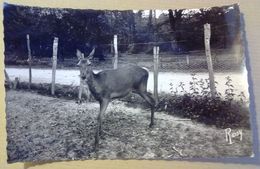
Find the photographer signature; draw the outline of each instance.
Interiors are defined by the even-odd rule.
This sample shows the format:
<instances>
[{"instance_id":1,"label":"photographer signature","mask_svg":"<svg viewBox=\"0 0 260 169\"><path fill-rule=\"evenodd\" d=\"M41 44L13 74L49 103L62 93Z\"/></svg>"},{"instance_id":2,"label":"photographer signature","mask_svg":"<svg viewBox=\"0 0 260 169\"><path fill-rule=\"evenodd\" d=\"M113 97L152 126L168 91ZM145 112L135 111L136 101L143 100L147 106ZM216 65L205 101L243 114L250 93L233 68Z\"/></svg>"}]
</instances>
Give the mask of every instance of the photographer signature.
<instances>
[{"instance_id":1,"label":"photographer signature","mask_svg":"<svg viewBox=\"0 0 260 169\"><path fill-rule=\"evenodd\" d=\"M232 144L235 143L231 140L234 138L239 137L239 140L242 141L243 135L242 130L235 130L237 131L230 129L232 128L226 128L225 130L226 142L230 143L228 144Z\"/></svg>"}]
</instances>

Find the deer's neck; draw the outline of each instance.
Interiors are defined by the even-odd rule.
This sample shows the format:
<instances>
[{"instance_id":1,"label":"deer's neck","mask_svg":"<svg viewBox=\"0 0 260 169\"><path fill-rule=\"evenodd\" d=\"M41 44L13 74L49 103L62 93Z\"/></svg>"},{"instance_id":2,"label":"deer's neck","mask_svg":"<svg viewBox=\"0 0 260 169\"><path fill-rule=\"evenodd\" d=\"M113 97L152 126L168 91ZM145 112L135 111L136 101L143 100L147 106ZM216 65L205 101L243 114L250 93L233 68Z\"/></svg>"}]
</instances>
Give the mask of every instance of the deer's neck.
<instances>
[{"instance_id":1,"label":"deer's neck","mask_svg":"<svg viewBox=\"0 0 260 169\"><path fill-rule=\"evenodd\" d=\"M91 67L88 71L89 71L88 73L89 75L86 80L86 82L88 85L89 89L94 97L97 99L97 95L98 96L100 92L100 88L97 77L99 75L96 75L93 71Z\"/></svg>"},{"instance_id":2,"label":"deer's neck","mask_svg":"<svg viewBox=\"0 0 260 169\"><path fill-rule=\"evenodd\" d=\"M88 68L87 73L88 75L86 79L86 83L90 86L92 86L96 81L96 76L95 78L96 75L94 73L92 68Z\"/></svg>"}]
</instances>

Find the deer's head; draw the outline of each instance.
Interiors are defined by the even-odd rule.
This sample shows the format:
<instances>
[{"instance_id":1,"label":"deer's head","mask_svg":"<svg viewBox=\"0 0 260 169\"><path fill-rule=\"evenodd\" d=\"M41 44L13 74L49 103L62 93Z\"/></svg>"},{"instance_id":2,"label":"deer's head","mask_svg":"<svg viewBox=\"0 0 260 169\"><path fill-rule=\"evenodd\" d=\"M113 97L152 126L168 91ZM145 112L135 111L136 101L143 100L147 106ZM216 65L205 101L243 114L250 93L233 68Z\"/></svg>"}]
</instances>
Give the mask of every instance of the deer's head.
<instances>
[{"instance_id":1,"label":"deer's head","mask_svg":"<svg viewBox=\"0 0 260 169\"><path fill-rule=\"evenodd\" d=\"M91 68L90 70L91 60L92 59L95 52L95 48L90 52L89 56L88 56L85 58L83 53L79 50L77 49L76 55L77 55L79 61L77 65L78 67L79 65L80 71L80 77L83 81L84 80L89 77L90 73L92 73Z\"/></svg>"}]
</instances>

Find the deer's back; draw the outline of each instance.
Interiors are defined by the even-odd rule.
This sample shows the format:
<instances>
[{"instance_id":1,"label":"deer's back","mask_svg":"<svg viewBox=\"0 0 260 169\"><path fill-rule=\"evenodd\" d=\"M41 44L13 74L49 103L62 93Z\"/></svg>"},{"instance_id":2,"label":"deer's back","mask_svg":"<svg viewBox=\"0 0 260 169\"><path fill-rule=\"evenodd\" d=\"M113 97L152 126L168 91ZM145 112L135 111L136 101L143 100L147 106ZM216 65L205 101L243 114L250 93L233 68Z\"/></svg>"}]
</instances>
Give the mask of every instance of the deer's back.
<instances>
[{"instance_id":1,"label":"deer's back","mask_svg":"<svg viewBox=\"0 0 260 169\"><path fill-rule=\"evenodd\" d=\"M138 66L126 66L113 70L106 70L99 72L96 76L98 80L100 85L103 86L100 88L106 89L104 90L109 91L117 93L121 93L128 92L133 89L137 89L141 83L147 83L148 75L148 71Z\"/></svg>"}]
</instances>

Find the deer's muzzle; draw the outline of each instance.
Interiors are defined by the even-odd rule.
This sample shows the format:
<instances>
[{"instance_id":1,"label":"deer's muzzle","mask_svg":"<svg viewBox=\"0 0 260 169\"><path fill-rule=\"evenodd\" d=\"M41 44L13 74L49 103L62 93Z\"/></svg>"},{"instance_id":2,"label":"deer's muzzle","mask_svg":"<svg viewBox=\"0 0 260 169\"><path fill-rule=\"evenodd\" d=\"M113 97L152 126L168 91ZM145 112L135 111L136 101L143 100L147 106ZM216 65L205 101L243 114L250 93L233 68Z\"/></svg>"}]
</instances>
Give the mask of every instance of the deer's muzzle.
<instances>
[{"instance_id":1,"label":"deer's muzzle","mask_svg":"<svg viewBox=\"0 0 260 169\"><path fill-rule=\"evenodd\" d=\"M86 76L81 76L81 79L84 80L86 79Z\"/></svg>"}]
</instances>

